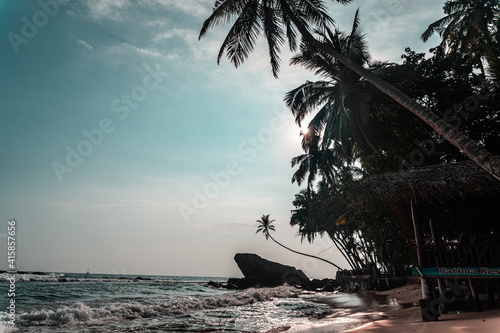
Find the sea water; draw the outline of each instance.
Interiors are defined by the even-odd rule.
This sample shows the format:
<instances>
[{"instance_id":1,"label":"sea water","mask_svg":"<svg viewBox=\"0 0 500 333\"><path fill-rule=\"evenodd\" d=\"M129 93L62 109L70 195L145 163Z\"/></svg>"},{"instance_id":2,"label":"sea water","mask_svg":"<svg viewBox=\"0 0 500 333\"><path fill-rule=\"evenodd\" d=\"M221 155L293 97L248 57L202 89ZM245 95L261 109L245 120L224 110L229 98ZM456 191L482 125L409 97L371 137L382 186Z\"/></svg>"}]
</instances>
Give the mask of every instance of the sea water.
<instances>
[{"instance_id":1,"label":"sea water","mask_svg":"<svg viewBox=\"0 0 500 333\"><path fill-rule=\"evenodd\" d=\"M290 327L290 331L303 331L333 324L329 331L342 331L381 318L373 306L369 309L346 305L338 307L335 303L335 299L343 300L346 296L352 301L357 296L336 295L329 293L311 293L289 286L270 288L252 288L238 291L208 287L206 282L213 281L225 282L228 278L210 277L143 276L120 275L53 273L44 275L16 274L15 298L7 297L10 284L8 274L2 273L0 279L0 332L186 332L264 332L278 328ZM11 299L15 299L15 325L10 325L7 308Z\"/></svg>"}]
</instances>

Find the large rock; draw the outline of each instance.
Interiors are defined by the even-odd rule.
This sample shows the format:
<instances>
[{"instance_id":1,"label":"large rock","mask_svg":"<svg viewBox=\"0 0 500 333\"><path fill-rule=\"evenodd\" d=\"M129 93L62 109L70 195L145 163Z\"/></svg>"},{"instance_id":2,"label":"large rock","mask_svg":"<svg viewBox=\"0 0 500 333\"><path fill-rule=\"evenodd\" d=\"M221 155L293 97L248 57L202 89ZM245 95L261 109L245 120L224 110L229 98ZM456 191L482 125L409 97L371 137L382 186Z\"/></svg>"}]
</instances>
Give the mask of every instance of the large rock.
<instances>
[{"instance_id":1,"label":"large rock","mask_svg":"<svg viewBox=\"0 0 500 333\"><path fill-rule=\"evenodd\" d=\"M241 253L237 253L234 258L238 266L245 277L245 279L257 281L260 281L261 286L277 286L286 283L293 285L300 284L308 284L310 280L301 270L297 270L295 267L284 265L264 259L255 254Z\"/></svg>"}]
</instances>

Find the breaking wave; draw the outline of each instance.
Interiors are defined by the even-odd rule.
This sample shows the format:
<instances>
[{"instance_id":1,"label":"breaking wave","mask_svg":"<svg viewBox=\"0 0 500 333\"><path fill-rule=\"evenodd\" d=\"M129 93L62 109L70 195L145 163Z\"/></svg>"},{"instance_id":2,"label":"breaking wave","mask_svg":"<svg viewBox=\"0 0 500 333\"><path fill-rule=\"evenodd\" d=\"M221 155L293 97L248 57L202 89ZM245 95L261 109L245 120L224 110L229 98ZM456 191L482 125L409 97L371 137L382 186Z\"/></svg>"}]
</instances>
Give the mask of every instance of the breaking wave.
<instances>
[{"instance_id":1,"label":"breaking wave","mask_svg":"<svg viewBox=\"0 0 500 333\"><path fill-rule=\"evenodd\" d=\"M276 298L298 298L298 290L288 286L272 288L249 289L242 291L233 292L218 296L204 297L186 297L158 299L123 299L111 302L77 302L70 305L59 305L52 309L46 308L19 313L19 323L23 326L61 326L83 324L87 325L100 324L127 319L137 319L164 316L174 316L183 315L193 311L239 306L244 306L260 302L270 301Z\"/></svg>"}]
</instances>

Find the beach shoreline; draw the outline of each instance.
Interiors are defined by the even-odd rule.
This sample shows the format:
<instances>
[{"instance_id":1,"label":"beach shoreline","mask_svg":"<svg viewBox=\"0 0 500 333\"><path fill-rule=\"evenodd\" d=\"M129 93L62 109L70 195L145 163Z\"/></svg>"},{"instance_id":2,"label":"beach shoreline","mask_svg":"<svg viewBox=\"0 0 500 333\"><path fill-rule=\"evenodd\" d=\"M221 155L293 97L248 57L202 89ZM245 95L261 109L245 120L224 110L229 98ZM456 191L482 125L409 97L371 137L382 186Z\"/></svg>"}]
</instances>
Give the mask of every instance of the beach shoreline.
<instances>
[{"instance_id":1,"label":"beach shoreline","mask_svg":"<svg viewBox=\"0 0 500 333\"><path fill-rule=\"evenodd\" d=\"M421 318L420 309L417 301L422 298L420 284L418 278L412 277L404 286L390 290L376 293L378 295L386 295L389 299L393 299L401 304L412 305L412 306L397 310L385 312L384 315L388 316L388 319L374 321L344 332L365 333L390 333L413 332L417 333L446 332L475 332L488 333L499 332L500 324L500 309L486 309L482 312L468 311L456 313L442 314L437 321L431 322L423 322Z\"/></svg>"},{"instance_id":2,"label":"beach shoreline","mask_svg":"<svg viewBox=\"0 0 500 333\"><path fill-rule=\"evenodd\" d=\"M350 323L350 326L336 321L319 323L313 327L306 327L299 325L286 325L267 332L313 332L317 333L330 332L373 333L422 333L445 332L457 332L461 333L470 332L492 333L500 331L500 309L484 309L482 313L471 310L456 313L442 314L436 322L422 322L418 300L422 298L420 281L418 277L410 277L407 283L400 287L380 292L369 291L358 293L368 297L387 297L388 303L384 306L377 308L382 310L377 313L377 309L365 309L369 311L374 310L373 314L377 314L363 323L362 320ZM394 304L399 304L399 308L395 309Z\"/></svg>"}]
</instances>

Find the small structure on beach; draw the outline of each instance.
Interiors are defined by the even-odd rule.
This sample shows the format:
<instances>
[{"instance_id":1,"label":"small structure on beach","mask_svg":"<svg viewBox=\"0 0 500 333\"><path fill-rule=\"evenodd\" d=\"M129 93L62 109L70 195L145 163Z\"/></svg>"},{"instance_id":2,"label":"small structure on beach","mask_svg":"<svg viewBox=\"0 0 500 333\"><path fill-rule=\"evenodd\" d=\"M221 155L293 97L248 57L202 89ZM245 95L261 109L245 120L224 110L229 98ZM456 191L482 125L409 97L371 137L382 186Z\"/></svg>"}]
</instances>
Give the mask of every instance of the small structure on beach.
<instances>
[{"instance_id":1,"label":"small structure on beach","mask_svg":"<svg viewBox=\"0 0 500 333\"><path fill-rule=\"evenodd\" d=\"M478 295L481 291L487 294L489 307L495 307L494 290L500 293L500 182L471 161L418 168L405 172L382 174L370 177L351 191L351 197L363 200L381 200L390 204L398 220L414 234L419 267L414 267L414 274L421 276L423 300L420 307L428 311L428 307L422 305L438 299L434 312L439 312L455 299L460 289L465 287L471 291L477 312L482 310ZM422 313L423 320L437 320L430 313ZM435 292L436 286L439 291L439 296Z\"/></svg>"}]
</instances>

